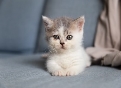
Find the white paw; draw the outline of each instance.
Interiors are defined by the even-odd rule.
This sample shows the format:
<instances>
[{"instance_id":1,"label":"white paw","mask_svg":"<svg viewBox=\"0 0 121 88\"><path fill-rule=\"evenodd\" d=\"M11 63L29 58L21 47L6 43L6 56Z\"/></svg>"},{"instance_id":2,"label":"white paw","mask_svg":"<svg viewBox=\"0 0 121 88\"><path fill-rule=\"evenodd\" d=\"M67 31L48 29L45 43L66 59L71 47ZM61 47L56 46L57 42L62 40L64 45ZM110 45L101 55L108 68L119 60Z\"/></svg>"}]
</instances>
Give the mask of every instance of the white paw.
<instances>
[{"instance_id":1,"label":"white paw","mask_svg":"<svg viewBox=\"0 0 121 88\"><path fill-rule=\"evenodd\" d=\"M88 62L86 67L90 67L91 66L91 62Z\"/></svg>"},{"instance_id":2,"label":"white paw","mask_svg":"<svg viewBox=\"0 0 121 88\"><path fill-rule=\"evenodd\" d=\"M67 71L66 76L71 76L78 75L80 73L76 71Z\"/></svg>"},{"instance_id":3,"label":"white paw","mask_svg":"<svg viewBox=\"0 0 121 88\"><path fill-rule=\"evenodd\" d=\"M65 72L63 71L65 70L57 70L59 71L52 72L52 76L66 76Z\"/></svg>"},{"instance_id":4,"label":"white paw","mask_svg":"<svg viewBox=\"0 0 121 88\"><path fill-rule=\"evenodd\" d=\"M72 76L77 75L83 71L84 70L78 67L72 67L68 69L67 68L66 76Z\"/></svg>"}]
</instances>

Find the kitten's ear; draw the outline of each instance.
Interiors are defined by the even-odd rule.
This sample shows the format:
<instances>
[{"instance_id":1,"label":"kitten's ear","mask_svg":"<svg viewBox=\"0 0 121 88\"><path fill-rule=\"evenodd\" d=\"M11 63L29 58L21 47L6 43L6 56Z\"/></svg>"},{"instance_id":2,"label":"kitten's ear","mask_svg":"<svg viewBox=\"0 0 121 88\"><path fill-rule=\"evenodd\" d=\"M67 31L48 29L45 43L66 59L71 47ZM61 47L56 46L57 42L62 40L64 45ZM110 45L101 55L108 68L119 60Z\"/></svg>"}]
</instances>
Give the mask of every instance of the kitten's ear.
<instances>
[{"instance_id":1,"label":"kitten's ear","mask_svg":"<svg viewBox=\"0 0 121 88\"><path fill-rule=\"evenodd\" d=\"M83 30L84 26L85 20L84 16L82 16L78 18L74 20L74 21L77 26L77 28L78 26L80 30Z\"/></svg>"},{"instance_id":2,"label":"kitten's ear","mask_svg":"<svg viewBox=\"0 0 121 88\"><path fill-rule=\"evenodd\" d=\"M53 26L53 22L52 19L49 18L45 16L42 16L43 21L46 28L51 28Z\"/></svg>"}]
</instances>

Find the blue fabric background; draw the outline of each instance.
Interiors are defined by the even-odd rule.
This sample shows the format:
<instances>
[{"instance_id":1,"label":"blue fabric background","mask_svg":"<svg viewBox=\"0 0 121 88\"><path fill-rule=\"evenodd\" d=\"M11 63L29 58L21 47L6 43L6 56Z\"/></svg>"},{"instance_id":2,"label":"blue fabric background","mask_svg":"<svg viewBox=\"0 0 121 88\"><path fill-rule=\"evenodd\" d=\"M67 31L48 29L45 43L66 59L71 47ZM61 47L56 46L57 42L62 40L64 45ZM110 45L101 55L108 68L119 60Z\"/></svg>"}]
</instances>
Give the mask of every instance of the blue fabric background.
<instances>
[{"instance_id":1,"label":"blue fabric background","mask_svg":"<svg viewBox=\"0 0 121 88\"><path fill-rule=\"evenodd\" d=\"M43 8L44 2L44 0L0 0L0 52L18 52L33 52L35 48L37 37L38 32L40 23L40 20Z\"/></svg>"}]
</instances>

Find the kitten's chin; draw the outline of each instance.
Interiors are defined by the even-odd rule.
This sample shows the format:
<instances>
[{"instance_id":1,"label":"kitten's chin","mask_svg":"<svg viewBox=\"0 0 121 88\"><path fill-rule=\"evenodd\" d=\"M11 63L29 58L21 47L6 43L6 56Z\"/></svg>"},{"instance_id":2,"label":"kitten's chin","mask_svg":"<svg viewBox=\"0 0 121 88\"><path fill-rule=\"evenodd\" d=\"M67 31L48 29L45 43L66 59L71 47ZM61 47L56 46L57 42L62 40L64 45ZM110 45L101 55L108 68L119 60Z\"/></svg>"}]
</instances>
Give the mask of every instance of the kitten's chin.
<instances>
[{"instance_id":1,"label":"kitten's chin","mask_svg":"<svg viewBox=\"0 0 121 88\"><path fill-rule=\"evenodd\" d=\"M55 50L51 49L50 48L51 53L64 53L68 51L69 50L64 47L59 47L57 48L53 49Z\"/></svg>"},{"instance_id":2,"label":"kitten's chin","mask_svg":"<svg viewBox=\"0 0 121 88\"><path fill-rule=\"evenodd\" d=\"M76 47L72 46L55 46L50 48L51 53L60 53L71 52L71 51L76 49Z\"/></svg>"},{"instance_id":3,"label":"kitten's chin","mask_svg":"<svg viewBox=\"0 0 121 88\"><path fill-rule=\"evenodd\" d=\"M67 49L66 47L60 47L57 51L60 53L62 53L68 50Z\"/></svg>"},{"instance_id":4,"label":"kitten's chin","mask_svg":"<svg viewBox=\"0 0 121 88\"><path fill-rule=\"evenodd\" d=\"M58 50L58 53L63 53L67 52L67 50L63 48L62 48Z\"/></svg>"},{"instance_id":5,"label":"kitten's chin","mask_svg":"<svg viewBox=\"0 0 121 88\"><path fill-rule=\"evenodd\" d=\"M67 48L63 46L62 45L60 49L64 49L65 50Z\"/></svg>"}]
</instances>

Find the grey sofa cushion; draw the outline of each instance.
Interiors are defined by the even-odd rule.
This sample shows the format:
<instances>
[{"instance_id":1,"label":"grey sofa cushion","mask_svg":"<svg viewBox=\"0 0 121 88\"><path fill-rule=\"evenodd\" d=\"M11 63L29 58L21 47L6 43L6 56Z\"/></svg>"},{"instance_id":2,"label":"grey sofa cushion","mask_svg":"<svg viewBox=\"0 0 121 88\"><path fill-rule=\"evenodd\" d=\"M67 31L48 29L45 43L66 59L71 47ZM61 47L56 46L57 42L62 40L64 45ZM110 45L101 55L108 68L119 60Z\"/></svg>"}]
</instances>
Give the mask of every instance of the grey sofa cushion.
<instances>
[{"instance_id":1,"label":"grey sofa cushion","mask_svg":"<svg viewBox=\"0 0 121 88\"><path fill-rule=\"evenodd\" d=\"M18 56L21 54L11 53L6 53L2 52L1 54L0 52L0 58L8 58Z\"/></svg>"},{"instance_id":2,"label":"grey sofa cushion","mask_svg":"<svg viewBox=\"0 0 121 88\"><path fill-rule=\"evenodd\" d=\"M9 51L15 52L13 51L22 52L31 52L33 51L35 47L36 39L39 27L40 20L43 8L43 7L45 0L0 0L0 51Z\"/></svg>"},{"instance_id":3,"label":"grey sofa cushion","mask_svg":"<svg viewBox=\"0 0 121 88\"><path fill-rule=\"evenodd\" d=\"M94 36L95 36L96 26L98 19L98 17L102 9L102 4L101 0L65 0L67 1L63 0L49 0L46 2L46 6L44 10L44 14L42 15L45 15L51 18L54 18L64 16L68 16L74 18L76 18L82 15L84 15L86 20L86 22L84 28L84 46L86 47L93 46ZM45 51L47 48L47 44L45 40L44 32L44 28L42 26L40 33L41 33L40 36L40 41L38 45L39 46L38 51Z\"/></svg>"},{"instance_id":4,"label":"grey sofa cushion","mask_svg":"<svg viewBox=\"0 0 121 88\"><path fill-rule=\"evenodd\" d=\"M37 54L39 55L30 55L20 56L9 58L4 59L0 58L0 88L121 88L121 71L116 69L107 67L93 66L88 68L82 73L76 76L66 77L56 77L52 76L46 71L45 64L46 59L39 58L41 57L41 54Z\"/></svg>"},{"instance_id":5,"label":"grey sofa cushion","mask_svg":"<svg viewBox=\"0 0 121 88\"><path fill-rule=\"evenodd\" d=\"M4 58L11 58L22 55L31 55L31 53L26 53L20 54L17 52L0 52L0 58L4 59L2 58L6 59Z\"/></svg>"}]
</instances>

